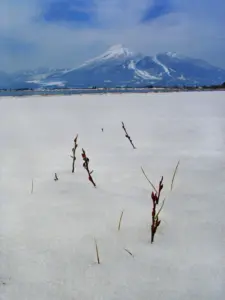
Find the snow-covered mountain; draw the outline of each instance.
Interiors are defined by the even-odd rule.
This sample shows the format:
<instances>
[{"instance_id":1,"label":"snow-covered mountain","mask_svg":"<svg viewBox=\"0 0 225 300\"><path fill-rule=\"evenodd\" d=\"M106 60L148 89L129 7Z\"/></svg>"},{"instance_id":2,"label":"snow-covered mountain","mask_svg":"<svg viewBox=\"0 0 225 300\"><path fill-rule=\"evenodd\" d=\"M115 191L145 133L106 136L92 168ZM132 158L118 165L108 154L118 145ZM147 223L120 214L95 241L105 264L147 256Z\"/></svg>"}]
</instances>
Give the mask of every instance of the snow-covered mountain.
<instances>
[{"instance_id":1,"label":"snow-covered mountain","mask_svg":"<svg viewBox=\"0 0 225 300\"><path fill-rule=\"evenodd\" d=\"M129 86L133 87L150 85L161 86L172 86L176 85L180 86L189 85L205 85L220 84L225 81L225 70L211 65L203 60L186 57L173 52L160 53L154 56L140 54L136 53L121 45L116 45L111 47L104 53L87 61L76 68L66 69L49 69L43 68L35 70L29 71L18 72L12 75L10 79L10 84L20 83L24 82L25 85L41 86L56 87L88 87L93 86L102 87Z\"/></svg>"},{"instance_id":2,"label":"snow-covered mountain","mask_svg":"<svg viewBox=\"0 0 225 300\"><path fill-rule=\"evenodd\" d=\"M53 73L45 79L49 82L64 82L69 87L87 87L95 85L98 86L117 86L126 85L133 82L134 78L134 72L128 67L133 60L137 61L141 59L142 55L133 53L128 49L120 45L115 45L107 50L106 52L101 55L87 61L81 65L76 68L71 69L66 71L62 74Z\"/></svg>"}]
</instances>

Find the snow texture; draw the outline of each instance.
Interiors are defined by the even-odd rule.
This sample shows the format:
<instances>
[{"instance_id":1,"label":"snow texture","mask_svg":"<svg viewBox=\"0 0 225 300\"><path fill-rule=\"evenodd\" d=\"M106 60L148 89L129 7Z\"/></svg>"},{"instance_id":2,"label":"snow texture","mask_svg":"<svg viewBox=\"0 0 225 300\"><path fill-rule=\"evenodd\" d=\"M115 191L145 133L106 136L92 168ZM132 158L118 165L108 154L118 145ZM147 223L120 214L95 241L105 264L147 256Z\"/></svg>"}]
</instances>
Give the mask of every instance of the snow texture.
<instances>
[{"instance_id":1,"label":"snow texture","mask_svg":"<svg viewBox=\"0 0 225 300\"><path fill-rule=\"evenodd\" d=\"M135 62L132 59L128 66L128 69L131 69L135 71L135 76L136 74L139 78L146 79L153 79L157 80L158 78L159 80L162 79L155 76L153 76L146 71L138 69L136 66Z\"/></svg>"},{"instance_id":2,"label":"snow texture","mask_svg":"<svg viewBox=\"0 0 225 300\"><path fill-rule=\"evenodd\" d=\"M165 73L169 75L167 76L171 76L169 69L161 62L159 60L157 57L157 54L153 59L154 62L162 67Z\"/></svg>"},{"instance_id":3,"label":"snow texture","mask_svg":"<svg viewBox=\"0 0 225 300\"><path fill-rule=\"evenodd\" d=\"M140 299L171 300L223 300L225 295L225 241L224 237L225 227L225 111L224 92L195 92L187 93L50 96L46 97L0 98L0 300L136 300ZM167 197L161 216L162 222L156 235L154 244L150 245L151 188L141 172L141 165L155 185L163 174L165 184L162 198ZM86 150L97 186L96 190L87 179L87 175L82 165L81 152L82 147ZM71 173L72 161L70 157L74 138L78 132L77 167L75 174ZM174 190L169 193L172 174L178 159L180 164L174 184ZM121 127L122 120L137 149L133 150ZM101 265L96 264L94 237L98 243ZM120 232L116 231L122 209L124 213ZM60 179L54 182L55 171ZM124 249L130 250L132 256ZM31 192L33 178L33 194Z\"/></svg>"},{"instance_id":4,"label":"snow texture","mask_svg":"<svg viewBox=\"0 0 225 300\"><path fill-rule=\"evenodd\" d=\"M182 56L180 55L179 55L175 52L166 52L166 55L173 58L179 58Z\"/></svg>"}]
</instances>

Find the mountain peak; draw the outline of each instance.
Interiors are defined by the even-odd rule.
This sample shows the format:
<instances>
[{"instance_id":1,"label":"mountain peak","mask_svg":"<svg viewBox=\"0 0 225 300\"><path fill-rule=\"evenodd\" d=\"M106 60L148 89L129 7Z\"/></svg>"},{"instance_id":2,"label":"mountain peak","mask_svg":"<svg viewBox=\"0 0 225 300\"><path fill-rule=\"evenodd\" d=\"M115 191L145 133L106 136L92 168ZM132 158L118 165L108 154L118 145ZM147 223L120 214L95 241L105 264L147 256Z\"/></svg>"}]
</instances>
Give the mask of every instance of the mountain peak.
<instances>
[{"instance_id":1,"label":"mountain peak","mask_svg":"<svg viewBox=\"0 0 225 300\"><path fill-rule=\"evenodd\" d=\"M107 53L115 56L119 56L121 55L125 56L129 56L133 55L133 51L132 53L128 48L124 47L122 44L117 44L112 46L105 52Z\"/></svg>"},{"instance_id":2,"label":"mountain peak","mask_svg":"<svg viewBox=\"0 0 225 300\"><path fill-rule=\"evenodd\" d=\"M103 63L107 61L107 60L111 60L124 59L132 57L135 54L121 44L117 44L112 46L108 49L108 50L101 55L87 61L78 68L92 64L99 63Z\"/></svg>"},{"instance_id":3,"label":"mountain peak","mask_svg":"<svg viewBox=\"0 0 225 300\"><path fill-rule=\"evenodd\" d=\"M133 52L132 52L127 48L125 47L121 44L118 44L111 46L108 50L101 55L97 57L96 58L96 59L101 60L113 59L124 58L133 56Z\"/></svg>"},{"instance_id":4,"label":"mountain peak","mask_svg":"<svg viewBox=\"0 0 225 300\"><path fill-rule=\"evenodd\" d=\"M115 51L125 48L122 44L114 44L116 45L112 45L112 46L107 49L111 51L115 50Z\"/></svg>"}]
</instances>

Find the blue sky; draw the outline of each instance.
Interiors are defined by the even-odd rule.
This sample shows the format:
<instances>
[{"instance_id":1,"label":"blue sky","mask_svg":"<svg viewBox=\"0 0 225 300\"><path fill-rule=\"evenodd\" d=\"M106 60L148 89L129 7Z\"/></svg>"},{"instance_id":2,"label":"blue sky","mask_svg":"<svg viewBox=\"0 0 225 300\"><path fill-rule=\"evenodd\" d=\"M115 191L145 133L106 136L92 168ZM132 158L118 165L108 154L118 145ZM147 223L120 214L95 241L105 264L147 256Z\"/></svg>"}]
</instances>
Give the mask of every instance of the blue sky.
<instances>
[{"instance_id":1,"label":"blue sky","mask_svg":"<svg viewBox=\"0 0 225 300\"><path fill-rule=\"evenodd\" d=\"M219 0L84 0L0 0L0 70L7 70L11 71L21 69L34 68L39 66L62 67L73 67L94 56L99 54L114 44L122 44L135 51L139 51L153 56L156 52L173 51L186 55L204 59L219 66L225 67L225 16L225 0Z\"/></svg>"}]
</instances>

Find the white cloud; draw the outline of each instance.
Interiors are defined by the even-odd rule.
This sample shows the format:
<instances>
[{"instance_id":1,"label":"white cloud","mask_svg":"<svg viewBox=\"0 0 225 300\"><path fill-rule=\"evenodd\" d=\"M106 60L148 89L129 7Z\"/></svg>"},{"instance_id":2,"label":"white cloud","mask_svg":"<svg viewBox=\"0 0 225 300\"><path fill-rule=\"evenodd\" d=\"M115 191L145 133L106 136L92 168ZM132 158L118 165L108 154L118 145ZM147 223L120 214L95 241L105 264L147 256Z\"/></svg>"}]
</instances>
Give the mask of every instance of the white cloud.
<instances>
[{"instance_id":1,"label":"white cloud","mask_svg":"<svg viewBox=\"0 0 225 300\"><path fill-rule=\"evenodd\" d=\"M42 13L42 3L48 4L56 0L10 0L1 0L0 5L0 69L11 70L41 66L61 67L74 66L95 55L104 51L106 47L116 43L121 43L137 51L142 51L148 54L166 51L176 51L184 54L206 59L215 64L225 67L225 61L224 57L225 45L224 24L225 6L221 0L221 5L216 9L213 1L207 0L201 5L192 0L171 0L176 10L170 14L162 16L149 23L141 24L140 21L147 7L153 4L153 0L94 0L96 21L101 25L94 28L83 28L60 23L49 23L39 18ZM5 37L15 41L14 45L24 45L24 51L15 57L15 51L9 51L10 45L5 45ZM33 45L30 47L26 48L26 45Z\"/></svg>"}]
</instances>

